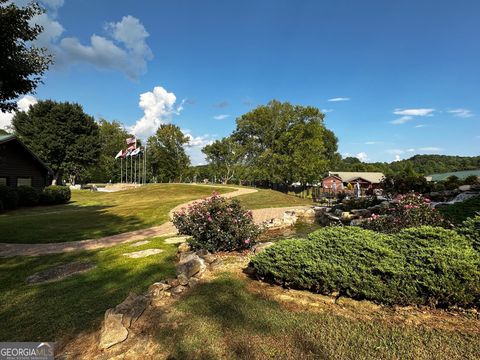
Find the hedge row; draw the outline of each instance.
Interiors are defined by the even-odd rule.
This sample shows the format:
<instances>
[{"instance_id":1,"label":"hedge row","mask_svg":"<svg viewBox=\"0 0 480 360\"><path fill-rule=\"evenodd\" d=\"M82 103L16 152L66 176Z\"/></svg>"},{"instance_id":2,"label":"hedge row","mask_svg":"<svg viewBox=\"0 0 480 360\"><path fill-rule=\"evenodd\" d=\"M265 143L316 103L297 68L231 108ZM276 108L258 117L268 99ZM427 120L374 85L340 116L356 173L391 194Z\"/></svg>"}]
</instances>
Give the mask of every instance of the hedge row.
<instances>
[{"instance_id":1,"label":"hedge row","mask_svg":"<svg viewBox=\"0 0 480 360\"><path fill-rule=\"evenodd\" d=\"M480 305L480 254L473 249L470 239L451 230L426 226L415 228L405 229L394 235L381 234L356 227L326 227L310 234L307 239L283 240L252 258L252 264L260 277L287 287L305 289L324 294L338 293L342 295L358 299L366 299L386 304L417 305L426 305L442 307L453 306L471 307Z\"/></svg>"},{"instance_id":2,"label":"hedge row","mask_svg":"<svg viewBox=\"0 0 480 360\"><path fill-rule=\"evenodd\" d=\"M49 186L40 191L32 187L28 186L11 187L0 185L0 210L10 210L18 208L20 206L34 206L39 204L44 205L61 204L66 203L70 200L71 196L70 188L63 186Z\"/></svg>"}]
</instances>

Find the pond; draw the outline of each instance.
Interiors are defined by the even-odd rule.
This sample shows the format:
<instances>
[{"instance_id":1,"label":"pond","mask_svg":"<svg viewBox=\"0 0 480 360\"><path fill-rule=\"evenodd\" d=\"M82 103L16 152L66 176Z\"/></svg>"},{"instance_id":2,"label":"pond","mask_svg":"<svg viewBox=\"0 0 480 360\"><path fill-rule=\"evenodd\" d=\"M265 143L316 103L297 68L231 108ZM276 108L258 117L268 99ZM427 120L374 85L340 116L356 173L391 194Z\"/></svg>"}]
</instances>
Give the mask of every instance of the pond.
<instances>
[{"instance_id":1,"label":"pond","mask_svg":"<svg viewBox=\"0 0 480 360\"><path fill-rule=\"evenodd\" d=\"M276 241L284 239L297 238L306 238L307 235L312 232L323 227L321 224L315 223L298 222L292 227L274 230L270 230L263 234L260 240L261 242L270 241Z\"/></svg>"}]
</instances>

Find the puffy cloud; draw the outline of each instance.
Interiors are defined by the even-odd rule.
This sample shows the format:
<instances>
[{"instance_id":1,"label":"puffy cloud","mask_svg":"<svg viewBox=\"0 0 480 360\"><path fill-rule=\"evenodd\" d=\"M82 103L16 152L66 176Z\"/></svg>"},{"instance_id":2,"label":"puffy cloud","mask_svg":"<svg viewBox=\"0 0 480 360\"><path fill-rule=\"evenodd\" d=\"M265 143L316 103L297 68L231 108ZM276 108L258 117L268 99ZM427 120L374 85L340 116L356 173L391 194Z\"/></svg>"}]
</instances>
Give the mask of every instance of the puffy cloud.
<instances>
[{"instance_id":1,"label":"puffy cloud","mask_svg":"<svg viewBox=\"0 0 480 360\"><path fill-rule=\"evenodd\" d=\"M187 146L186 151L190 158L193 165L202 165L206 163L205 156L202 152L202 148L211 143L215 140L215 136L209 134L205 134L200 136L195 136L191 134L189 130L181 130L189 138L189 142Z\"/></svg>"},{"instance_id":2,"label":"puffy cloud","mask_svg":"<svg viewBox=\"0 0 480 360\"><path fill-rule=\"evenodd\" d=\"M213 119L218 120L223 120L231 116L227 114L221 114L213 117L215 118Z\"/></svg>"},{"instance_id":3,"label":"puffy cloud","mask_svg":"<svg viewBox=\"0 0 480 360\"><path fill-rule=\"evenodd\" d=\"M460 108L458 109L456 109L448 110L448 113L452 114L456 117L466 118L473 117L474 115L471 110Z\"/></svg>"},{"instance_id":4,"label":"puffy cloud","mask_svg":"<svg viewBox=\"0 0 480 360\"><path fill-rule=\"evenodd\" d=\"M414 127L416 128L421 128L427 126L423 124L419 124Z\"/></svg>"},{"instance_id":5,"label":"puffy cloud","mask_svg":"<svg viewBox=\"0 0 480 360\"><path fill-rule=\"evenodd\" d=\"M348 101L351 99L348 97L334 97L336 98L331 98L326 101L333 102Z\"/></svg>"},{"instance_id":6,"label":"puffy cloud","mask_svg":"<svg viewBox=\"0 0 480 360\"><path fill-rule=\"evenodd\" d=\"M176 97L174 93L169 92L161 86L157 86L151 91L140 94L140 98L139 105L142 109L144 113L143 117L136 122L129 130L139 138L146 138L154 134L160 125L166 123L170 122L172 114L179 114L179 109L174 107L176 101Z\"/></svg>"},{"instance_id":7,"label":"puffy cloud","mask_svg":"<svg viewBox=\"0 0 480 360\"><path fill-rule=\"evenodd\" d=\"M38 102L36 98L35 97L30 95L26 95L17 101L18 109L20 111L28 111L30 106L35 104ZM11 121L14 115L14 112L0 112L0 128L2 129L6 129L10 127L11 125Z\"/></svg>"},{"instance_id":8,"label":"puffy cloud","mask_svg":"<svg viewBox=\"0 0 480 360\"><path fill-rule=\"evenodd\" d=\"M396 125L400 125L409 122L413 120L413 117L411 116L403 116L401 117L391 121L390 123Z\"/></svg>"},{"instance_id":9,"label":"puffy cloud","mask_svg":"<svg viewBox=\"0 0 480 360\"><path fill-rule=\"evenodd\" d=\"M60 66L66 66L76 63L82 62L89 63L100 69L114 69L123 72L129 79L136 80L141 75L145 73L147 68L147 60L152 59L152 53L145 40L149 35L142 24L138 19L129 15L122 18L121 22L113 23L108 23L105 28L108 34L111 39L93 34L90 39L90 43L85 45L81 44L77 38L70 37L61 39L56 50L56 55Z\"/></svg>"},{"instance_id":10,"label":"puffy cloud","mask_svg":"<svg viewBox=\"0 0 480 360\"><path fill-rule=\"evenodd\" d=\"M354 156L360 160L360 161L364 162L368 160L368 156L367 153L363 152L360 152L358 153Z\"/></svg>"},{"instance_id":11,"label":"puffy cloud","mask_svg":"<svg viewBox=\"0 0 480 360\"><path fill-rule=\"evenodd\" d=\"M398 108L394 110L393 114L397 115L412 116L431 116L435 109L427 108L422 108L402 109Z\"/></svg>"}]
</instances>

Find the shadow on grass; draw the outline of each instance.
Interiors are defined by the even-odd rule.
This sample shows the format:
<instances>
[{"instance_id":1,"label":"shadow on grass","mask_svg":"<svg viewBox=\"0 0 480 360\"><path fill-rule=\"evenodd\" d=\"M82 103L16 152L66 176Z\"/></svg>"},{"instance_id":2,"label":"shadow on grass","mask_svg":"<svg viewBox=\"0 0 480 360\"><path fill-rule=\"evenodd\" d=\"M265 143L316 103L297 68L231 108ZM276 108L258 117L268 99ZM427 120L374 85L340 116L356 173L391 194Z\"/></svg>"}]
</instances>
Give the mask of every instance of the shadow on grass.
<instances>
[{"instance_id":1,"label":"shadow on grass","mask_svg":"<svg viewBox=\"0 0 480 360\"><path fill-rule=\"evenodd\" d=\"M158 255L142 259L128 259L121 254L130 250L125 246L106 251L33 257L19 257L0 261L0 301L2 305L0 312L0 341L52 341L65 340L83 330L95 330L99 325L107 308L115 306L125 299L130 292L141 293L153 282L174 276L173 257L174 250L166 247L167 251ZM72 261L93 262L98 266L89 272L78 274L60 281L35 285L26 285L25 278L35 272Z\"/></svg>"},{"instance_id":2,"label":"shadow on grass","mask_svg":"<svg viewBox=\"0 0 480 360\"><path fill-rule=\"evenodd\" d=\"M247 291L244 282L226 275L209 283L204 283L190 293L178 303L177 307L185 316L178 320L182 325L175 329L162 328L157 332L156 339L164 347L171 348L169 359L207 359L230 358L250 359L257 358L261 354L269 358L284 358L285 354L281 347L285 345L289 348L290 354L311 354L305 358L328 359L321 344L310 337L305 338L300 333L296 334L289 323L282 318L283 311L277 302L262 298Z\"/></svg>"},{"instance_id":3,"label":"shadow on grass","mask_svg":"<svg viewBox=\"0 0 480 360\"><path fill-rule=\"evenodd\" d=\"M138 229L148 226L143 220L135 215L117 215L107 210L114 206L98 205L82 206L72 204L57 207L51 211L37 208L27 213L21 212L8 214L0 218L0 224L1 242L8 243L50 243L71 241L102 237Z\"/></svg>"}]
</instances>

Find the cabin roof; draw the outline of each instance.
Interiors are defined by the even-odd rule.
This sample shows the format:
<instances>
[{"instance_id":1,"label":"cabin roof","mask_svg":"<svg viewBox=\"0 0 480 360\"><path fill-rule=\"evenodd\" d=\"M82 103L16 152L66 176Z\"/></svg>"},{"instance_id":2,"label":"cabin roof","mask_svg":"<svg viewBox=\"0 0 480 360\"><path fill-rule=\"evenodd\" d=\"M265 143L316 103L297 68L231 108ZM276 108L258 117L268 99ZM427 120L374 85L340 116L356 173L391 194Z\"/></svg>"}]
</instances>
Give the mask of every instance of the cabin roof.
<instances>
[{"instance_id":1,"label":"cabin roof","mask_svg":"<svg viewBox=\"0 0 480 360\"><path fill-rule=\"evenodd\" d=\"M35 161L49 173L53 173L53 172L43 161L14 135L0 135L0 144L8 143L8 142L12 141L16 141L20 146L24 148L28 154L30 154Z\"/></svg>"},{"instance_id":2,"label":"cabin roof","mask_svg":"<svg viewBox=\"0 0 480 360\"><path fill-rule=\"evenodd\" d=\"M380 172L348 172L334 171L330 171L327 176L337 176L343 180L341 181L348 182L359 179L360 178L367 181L371 183L377 184L381 182L384 177L384 174Z\"/></svg>"}]
</instances>

